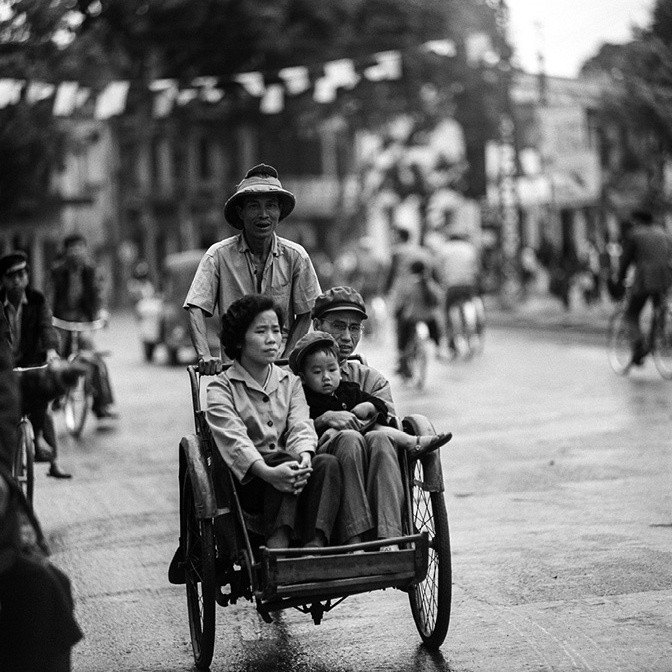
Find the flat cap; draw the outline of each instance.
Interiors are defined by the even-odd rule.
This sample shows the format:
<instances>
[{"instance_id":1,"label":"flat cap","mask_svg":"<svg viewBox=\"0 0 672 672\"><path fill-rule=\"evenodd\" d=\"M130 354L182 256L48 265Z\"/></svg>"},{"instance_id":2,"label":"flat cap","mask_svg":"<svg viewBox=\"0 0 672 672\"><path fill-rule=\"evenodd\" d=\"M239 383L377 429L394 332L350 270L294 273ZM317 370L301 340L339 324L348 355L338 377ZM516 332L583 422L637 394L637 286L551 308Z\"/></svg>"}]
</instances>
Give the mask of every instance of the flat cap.
<instances>
[{"instance_id":1,"label":"flat cap","mask_svg":"<svg viewBox=\"0 0 672 672\"><path fill-rule=\"evenodd\" d=\"M337 359L339 358L339 351L338 346L335 340L330 334L320 331L314 331L308 333L298 340L289 357L289 364L291 371L298 375L306 356L315 348L320 346L327 347L332 349Z\"/></svg>"},{"instance_id":2,"label":"flat cap","mask_svg":"<svg viewBox=\"0 0 672 672\"><path fill-rule=\"evenodd\" d=\"M13 251L1 257L0 258L0 277L4 276L6 273L21 270L27 267L27 255L21 251Z\"/></svg>"},{"instance_id":3,"label":"flat cap","mask_svg":"<svg viewBox=\"0 0 672 672\"><path fill-rule=\"evenodd\" d=\"M345 286L337 286L330 289L318 296L311 312L311 318L320 318L327 313L341 311L354 311L360 314L363 319L367 319L366 307L361 294L351 287Z\"/></svg>"}]
</instances>

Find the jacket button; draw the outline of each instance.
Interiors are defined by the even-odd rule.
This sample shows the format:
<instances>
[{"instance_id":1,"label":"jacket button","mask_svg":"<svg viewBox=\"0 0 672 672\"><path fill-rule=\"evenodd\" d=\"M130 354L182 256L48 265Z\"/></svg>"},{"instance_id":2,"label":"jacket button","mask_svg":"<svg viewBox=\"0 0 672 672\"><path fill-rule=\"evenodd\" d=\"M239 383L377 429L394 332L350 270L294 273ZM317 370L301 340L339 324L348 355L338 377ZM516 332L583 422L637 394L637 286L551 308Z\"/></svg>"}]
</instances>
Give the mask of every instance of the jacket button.
<instances>
[{"instance_id":1,"label":"jacket button","mask_svg":"<svg viewBox=\"0 0 672 672\"><path fill-rule=\"evenodd\" d=\"M269 398L268 396L264 396L262 399L263 402L269 402Z\"/></svg>"},{"instance_id":2,"label":"jacket button","mask_svg":"<svg viewBox=\"0 0 672 672\"><path fill-rule=\"evenodd\" d=\"M341 405L344 410L347 410L347 405L344 403L341 404Z\"/></svg>"},{"instance_id":3,"label":"jacket button","mask_svg":"<svg viewBox=\"0 0 672 672\"><path fill-rule=\"evenodd\" d=\"M271 427L273 426L273 422L272 420L268 420L266 424L267 424L267 426Z\"/></svg>"}]
</instances>

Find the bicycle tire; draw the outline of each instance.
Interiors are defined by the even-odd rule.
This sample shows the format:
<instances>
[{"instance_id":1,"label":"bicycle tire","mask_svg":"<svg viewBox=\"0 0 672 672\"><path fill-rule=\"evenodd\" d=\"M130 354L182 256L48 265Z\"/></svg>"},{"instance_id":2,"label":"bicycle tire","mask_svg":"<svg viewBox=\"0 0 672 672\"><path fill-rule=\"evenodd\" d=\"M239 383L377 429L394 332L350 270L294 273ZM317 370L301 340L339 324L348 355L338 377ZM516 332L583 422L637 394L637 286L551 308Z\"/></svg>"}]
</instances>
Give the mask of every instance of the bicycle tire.
<instances>
[{"instance_id":1,"label":"bicycle tire","mask_svg":"<svg viewBox=\"0 0 672 672\"><path fill-rule=\"evenodd\" d=\"M65 425L69 434L75 438L79 437L84 429L91 401L87 376L80 376L74 386L69 389L65 395L63 406Z\"/></svg>"},{"instance_id":2,"label":"bicycle tire","mask_svg":"<svg viewBox=\"0 0 672 672\"><path fill-rule=\"evenodd\" d=\"M18 443L12 470L12 474L19 484L31 506L33 505L34 485L34 471L35 449L34 431L30 422L27 418L23 418L20 422L18 428Z\"/></svg>"},{"instance_id":3,"label":"bicycle tire","mask_svg":"<svg viewBox=\"0 0 672 672\"><path fill-rule=\"evenodd\" d=\"M654 363L660 375L667 380L672 380L672 314L666 306L663 306L656 317L652 337Z\"/></svg>"},{"instance_id":4,"label":"bicycle tire","mask_svg":"<svg viewBox=\"0 0 672 672\"><path fill-rule=\"evenodd\" d=\"M186 474L184 483L181 510L184 520L183 555L185 566L187 606L194 663L198 669L208 669L214 653L215 627L216 583L214 528L212 519L197 519L195 505L190 477Z\"/></svg>"},{"instance_id":5,"label":"bicycle tire","mask_svg":"<svg viewBox=\"0 0 672 672\"><path fill-rule=\"evenodd\" d=\"M632 365L632 350L629 330L625 318L625 309L618 309L610 318L608 327L607 348L608 359L611 366L615 373L619 375L627 375Z\"/></svg>"},{"instance_id":6,"label":"bicycle tire","mask_svg":"<svg viewBox=\"0 0 672 672\"><path fill-rule=\"evenodd\" d=\"M410 508L412 533L429 532L429 546L428 569L425 579L409 590L409 602L416 627L425 646L431 650L437 650L444 642L448 632L450 621L452 593L452 565L448 519L443 492L428 492L420 485L424 482L422 459L410 464L409 480L411 489ZM407 418L403 421L415 435L435 433L434 429L428 421L417 418Z\"/></svg>"}]
</instances>

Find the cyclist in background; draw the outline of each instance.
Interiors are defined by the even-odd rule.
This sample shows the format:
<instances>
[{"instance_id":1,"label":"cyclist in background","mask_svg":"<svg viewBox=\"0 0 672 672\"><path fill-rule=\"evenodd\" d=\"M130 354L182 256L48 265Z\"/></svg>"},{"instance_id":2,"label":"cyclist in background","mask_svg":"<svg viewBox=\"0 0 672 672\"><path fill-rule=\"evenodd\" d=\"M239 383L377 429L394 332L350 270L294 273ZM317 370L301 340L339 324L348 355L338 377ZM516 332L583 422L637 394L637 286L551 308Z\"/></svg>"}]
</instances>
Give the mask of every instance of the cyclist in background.
<instances>
[{"instance_id":1,"label":"cyclist in background","mask_svg":"<svg viewBox=\"0 0 672 672\"><path fill-rule=\"evenodd\" d=\"M456 338L456 325L452 325L451 314L451 309L462 302L473 299L479 292L480 263L477 249L468 239L466 235L458 233L452 233L442 246L438 254L437 263L442 286L445 292L445 315L448 337L448 346L454 355L457 351Z\"/></svg>"},{"instance_id":2,"label":"cyclist in background","mask_svg":"<svg viewBox=\"0 0 672 672\"><path fill-rule=\"evenodd\" d=\"M407 359L407 350L417 324L425 321L429 330L430 337L439 347L441 334L437 319L437 309L440 305L443 297L441 286L431 277L431 268L423 261L418 259L410 263L408 281L399 287L396 296L398 367L397 372L406 377L411 375Z\"/></svg>"},{"instance_id":3,"label":"cyclist in background","mask_svg":"<svg viewBox=\"0 0 672 672\"><path fill-rule=\"evenodd\" d=\"M101 281L94 266L88 262L88 248L85 238L77 233L66 237L63 242L64 250L64 260L54 267L51 274L50 301L54 316L65 321L80 322L91 322L101 319L107 321L109 314L103 305ZM87 360L91 367L91 381L93 389L93 413L100 419L116 419L118 415L113 407L114 401L108 369L102 357L95 353L92 340L87 338L86 349L91 355ZM63 331L61 343L62 353L65 357L70 350L72 333Z\"/></svg>"},{"instance_id":4,"label":"cyclist in background","mask_svg":"<svg viewBox=\"0 0 672 672\"><path fill-rule=\"evenodd\" d=\"M11 331L13 361L15 367L27 367L38 366L59 358L57 350L59 342L58 335L52 324L52 316L43 294L29 286L27 255L19 250L0 257L0 276L2 284L0 291L0 297ZM29 389L22 387L22 412L30 417L35 434L36 461L51 462L47 475L61 479L68 479L72 476L60 468L57 459L58 449L54 419L47 397L47 390L42 390L41 383ZM39 440L41 435L51 450L46 450L39 445Z\"/></svg>"},{"instance_id":5,"label":"cyclist in background","mask_svg":"<svg viewBox=\"0 0 672 672\"><path fill-rule=\"evenodd\" d=\"M641 330L639 321L642 310L650 298L654 308L658 308L665 299L667 291L672 283L672 239L662 226L654 221L652 214L645 210L634 210L631 215L632 224L623 242L623 251L614 295L623 295L626 276L630 267L634 267L634 277L626 308L625 316L630 330L632 353L632 364L640 367L649 349Z\"/></svg>"}]
</instances>

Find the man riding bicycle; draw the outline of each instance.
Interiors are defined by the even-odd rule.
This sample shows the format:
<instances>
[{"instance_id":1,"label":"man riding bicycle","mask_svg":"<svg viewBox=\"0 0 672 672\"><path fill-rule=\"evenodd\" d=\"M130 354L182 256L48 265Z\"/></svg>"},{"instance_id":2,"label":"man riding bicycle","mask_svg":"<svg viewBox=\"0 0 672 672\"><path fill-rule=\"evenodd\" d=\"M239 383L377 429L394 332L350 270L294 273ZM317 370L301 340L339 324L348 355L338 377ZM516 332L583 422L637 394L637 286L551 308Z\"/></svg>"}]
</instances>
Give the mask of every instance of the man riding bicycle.
<instances>
[{"instance_id":1,"label":"man riding bicycle","mask_svg":"<svg viewBox=\"0 0 672 672\"><path fill-rule=\"evenodd\" d=\"M64 239L64 260L52 269L50 295L54 316L64 321L77 322L91 322L101 319L107 321L108 314L103 305L100 279L94 266L87 261L88 250L85 238L78 234L71 234ZM89 340L86 344L86 350L92 354L86 359L91 368L91 382L93 390L93 401L92 410L98 419L113 419L119 416L113 408L114 401L108 369L102 357L93 352L93 343ZM61 353L65 356L70 352L72 332L62 331Z\"/></svg>"},{"instance_id":2,"label":"man riding bicycle","mask_svg":"<svg viewBox=\"0 0 672 672\"><path fill-rule=\"evenodd\" d=\"M41 365L59 358L57 350L59 342L58 335L52 324L52 314L42 293L29 287L27 255L19 250L3 256L0 260L0 277L2 284L0 291L0 298L10 327L13 359L15 367L28 367ZM63 471L57 461L58 448L54 420L46 392L39 382L28 389L24 384L22 388L22 412L30 417L35 434L37 460L50 462L48 475L56 478L65 479L71 478L70 474ZM39 446L38 441L41 435L52 450L47 451Z\"/></svg>"},{"instance_id":3,"label":"man riding bicycle","mask_svg":"<svg viewBox=\"0 0 672 672\"><path fill-rule=\"evenodd\" d=\"M639 322L641 313L649 298L654 308L658 308L666 298L666 293L672 282L672 239L662 226L655 222L651 213L645 210L636 210L631 214L632 226L623 243L623 249L617 281L612 296L623 296L625 279L631 266L634 267L634 277L627 303L625 315L629 327L632 351L632 365L641 366L648 351L648 346L642 333Z\"/></svg>"}]
</instances>

